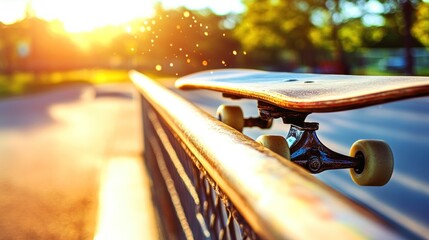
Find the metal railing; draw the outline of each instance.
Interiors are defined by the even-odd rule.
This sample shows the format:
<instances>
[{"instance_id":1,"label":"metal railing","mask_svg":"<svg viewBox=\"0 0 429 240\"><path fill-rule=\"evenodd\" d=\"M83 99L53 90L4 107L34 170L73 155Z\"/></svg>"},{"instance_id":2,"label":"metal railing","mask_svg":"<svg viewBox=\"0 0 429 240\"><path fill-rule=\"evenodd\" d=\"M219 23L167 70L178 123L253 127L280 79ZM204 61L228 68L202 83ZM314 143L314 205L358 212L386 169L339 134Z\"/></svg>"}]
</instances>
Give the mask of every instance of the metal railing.
<instances>
[{"instance_id":1,"label":"metal railing","mask_svg":"<svg viewBox=\"0 0 429 240\"><path fill-rule=\"evenodd\" d=\"M142 74L132 70L130 77L141 94L144 142L144 159L151 179L154 204L158 212L162 235L167 239L334 239L362 238L393 239L400 238L391 227L366 209L356 204L325 185L299 167L258 144L254 141L222 123L193 105Z\"/></svg>"}]
</instances>

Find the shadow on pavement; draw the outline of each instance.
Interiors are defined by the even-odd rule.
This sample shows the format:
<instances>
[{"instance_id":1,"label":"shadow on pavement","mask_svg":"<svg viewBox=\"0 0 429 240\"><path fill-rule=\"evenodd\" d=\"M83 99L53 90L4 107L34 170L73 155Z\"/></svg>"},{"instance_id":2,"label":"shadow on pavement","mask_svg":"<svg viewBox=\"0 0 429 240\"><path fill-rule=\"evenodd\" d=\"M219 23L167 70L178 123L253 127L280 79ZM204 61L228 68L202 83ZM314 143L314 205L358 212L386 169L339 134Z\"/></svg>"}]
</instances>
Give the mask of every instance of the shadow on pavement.
<instances>
[{"instance_id":1,"label":"shadow on pavement","mask_svg":"<svg viewBox=\"0 0 429 240\"><path fill-rule=\"evenodd\" d=\"M91 84L77 83L64 86L58 86L57 88L39 93L27 95L6 99L0 100L0 129L20 129L25 130L55 123L55 119L51 117L48 110L52 106L59 103L69 103L79 101L94 96L94 89Z\"/></svg>"}]
</instances>

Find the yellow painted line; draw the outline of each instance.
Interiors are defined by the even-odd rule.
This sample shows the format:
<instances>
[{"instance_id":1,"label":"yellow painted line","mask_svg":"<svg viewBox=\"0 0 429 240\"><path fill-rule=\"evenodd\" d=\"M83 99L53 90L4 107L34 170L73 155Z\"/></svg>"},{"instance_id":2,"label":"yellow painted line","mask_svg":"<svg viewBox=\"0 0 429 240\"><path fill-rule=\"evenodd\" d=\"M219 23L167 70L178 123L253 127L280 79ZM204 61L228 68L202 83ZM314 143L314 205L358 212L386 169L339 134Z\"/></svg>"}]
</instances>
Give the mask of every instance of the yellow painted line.
<instances>
[{"instance_id":1,"label":"yellow painted line","mask_svg":"<svg viewBox=\"0 0 429 240\"><path fill-rule=\"evenodd\" d=\"M140 158L128 157L114 157L108 161L101 177L101 184L99 196L99 209L97 231L94 238L95 240L126 239L130 240L137 239L159 239L155 215L151 198L150 188L150 184Z\"/></svg>"}]
</instances>

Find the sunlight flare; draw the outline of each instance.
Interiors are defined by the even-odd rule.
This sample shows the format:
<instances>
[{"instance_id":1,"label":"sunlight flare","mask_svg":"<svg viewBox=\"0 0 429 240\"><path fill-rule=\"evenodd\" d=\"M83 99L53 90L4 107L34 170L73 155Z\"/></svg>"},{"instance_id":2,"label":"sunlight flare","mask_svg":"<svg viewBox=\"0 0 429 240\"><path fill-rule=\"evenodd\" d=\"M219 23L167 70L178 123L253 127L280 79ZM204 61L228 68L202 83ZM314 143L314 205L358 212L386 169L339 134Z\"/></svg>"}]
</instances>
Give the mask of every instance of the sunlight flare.
<instances>
[{"instance_id":1,"label":"sunlight flare","mask_svg":"<svg viewBox=\"0 0 429 240\"><path fill-rule=\"evenodd\" d=\"M117 25L124 24L136 18L143 18L152 16L154 13L153 2L151 1L128 0L118 1L112 1L94 0L90 1L82 0L69 1L63 0L33 0L32 6L36 15L37 16L49 20L58 20L64 23L65 29L70 32L86 32L91 31L97 28L112 25Z\"/></svg>"}]
</instances>

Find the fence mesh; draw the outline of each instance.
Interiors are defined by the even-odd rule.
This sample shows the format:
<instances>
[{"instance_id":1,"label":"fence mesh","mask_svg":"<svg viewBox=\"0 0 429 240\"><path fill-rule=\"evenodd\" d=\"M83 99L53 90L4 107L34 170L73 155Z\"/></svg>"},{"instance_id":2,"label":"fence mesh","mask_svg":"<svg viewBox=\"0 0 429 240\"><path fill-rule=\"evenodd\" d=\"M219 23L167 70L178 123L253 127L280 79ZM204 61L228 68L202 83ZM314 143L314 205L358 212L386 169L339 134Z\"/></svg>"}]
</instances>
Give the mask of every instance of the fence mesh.
<instances>
[{"instance_id":1,"label":"fence mesh","mask_svg":"<svg viewBox=\"0 0 429 240\"><path fill-rule=\"evenodd\" d=\"M260 239L247 223L224 193L210 176L193 154L160 116L149 102L142 98L142 107L144 139L144 154L145 164L148 170L152 184L153 201L158 212L158 219L160 223L161 234L167 239Z\"/></svg>"}]
</instances>

